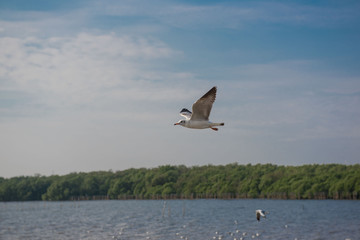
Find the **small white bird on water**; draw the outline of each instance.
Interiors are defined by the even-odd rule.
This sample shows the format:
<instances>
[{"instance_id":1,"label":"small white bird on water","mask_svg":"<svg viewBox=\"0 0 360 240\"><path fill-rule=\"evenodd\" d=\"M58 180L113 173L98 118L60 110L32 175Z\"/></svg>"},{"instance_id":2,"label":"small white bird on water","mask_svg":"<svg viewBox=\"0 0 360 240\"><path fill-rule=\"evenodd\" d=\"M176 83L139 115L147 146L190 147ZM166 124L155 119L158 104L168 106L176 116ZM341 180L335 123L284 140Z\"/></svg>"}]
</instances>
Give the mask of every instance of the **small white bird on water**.
<instances>
[{"instance_id":1,"label":"small white bird on water","mask_svg":"<svg viewBox=\"0 0 360 240\"><path fill-rule=\"evenodd\" d=\"M258 221L260 221L260 217L262 217L266 218L266 214L265 216L266 212L265 211L258 209L260 210L256 210L256 217Z\"/></svg>"},{"instance_id":2,"label":"small white bird on water","mask_svg":"<svg viewBox=\"0 0 360 240\"><path fill-rule=\"evenodd\" d=\"M192 105L192 112L185 108L180 111L181 116L185 117L185 119L181 120L173 125L180 125L184 127L196 129L201 129L210 128L216 131L219 129L214 126L224 126L224 123L213 123L209 121L209 116L214 102L216 98L216 93L217 89L215 86L212 88Z\"/></svg>"}]
</instances>

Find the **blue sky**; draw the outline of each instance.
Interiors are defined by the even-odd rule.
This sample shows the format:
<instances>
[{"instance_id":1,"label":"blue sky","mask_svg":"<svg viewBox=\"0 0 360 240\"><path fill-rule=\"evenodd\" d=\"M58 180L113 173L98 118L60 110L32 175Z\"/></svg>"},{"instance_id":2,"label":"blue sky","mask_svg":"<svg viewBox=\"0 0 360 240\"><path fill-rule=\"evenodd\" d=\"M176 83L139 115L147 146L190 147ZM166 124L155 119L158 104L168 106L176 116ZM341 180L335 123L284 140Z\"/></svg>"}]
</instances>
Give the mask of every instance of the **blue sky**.
<instances>
[{"instance_id":1,"label":"blue sky","mask_svg":"<svg viewBox=\"0 0 360 240\"><path fill-rule=\"evenodd\" d=\"M144 167L149 168L166 164L191 166L196 165L237 163L242 164L271 163L281 165L321 164L330 163L358 164L360 159L360 3L356 1L111 1L0 1L0 176L7 177L38 174L48 175L82 171L113 170ZM183 107L191 108L192 103L213 86L218 86L218 95L210 117L212 121L226 123L217 133L211 130L193 130L172 125L181 118L178 114Z\"/></svg>"}]
</instances>

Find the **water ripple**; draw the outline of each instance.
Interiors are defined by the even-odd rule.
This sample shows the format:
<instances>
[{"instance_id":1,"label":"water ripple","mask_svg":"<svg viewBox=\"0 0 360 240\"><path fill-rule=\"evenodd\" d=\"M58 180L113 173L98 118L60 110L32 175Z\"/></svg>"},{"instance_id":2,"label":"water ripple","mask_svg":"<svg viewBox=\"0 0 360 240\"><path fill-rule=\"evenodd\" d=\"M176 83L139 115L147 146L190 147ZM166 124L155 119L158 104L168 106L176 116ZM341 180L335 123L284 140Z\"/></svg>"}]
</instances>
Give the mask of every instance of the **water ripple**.
<instances>
[{"instance_id":1,"label":"water ripple","mask_svg":"<svg viewBox=\"0 0 360 240\"><path fill-rule=\"evenodd\" d=\"M306 201L296 200L171 200L166 202L159 200L131 200L129 201L92 201L70 202L0 202L0 233L1 239L176 239L214 239L218 240L283 239L340 239L355 240L360 234L360 215L352 213L360 212L360 201L310 200ZM255 210L260 208L269 211L267 218L257 222L255 216Z\"/></svg>"}]
</instances>

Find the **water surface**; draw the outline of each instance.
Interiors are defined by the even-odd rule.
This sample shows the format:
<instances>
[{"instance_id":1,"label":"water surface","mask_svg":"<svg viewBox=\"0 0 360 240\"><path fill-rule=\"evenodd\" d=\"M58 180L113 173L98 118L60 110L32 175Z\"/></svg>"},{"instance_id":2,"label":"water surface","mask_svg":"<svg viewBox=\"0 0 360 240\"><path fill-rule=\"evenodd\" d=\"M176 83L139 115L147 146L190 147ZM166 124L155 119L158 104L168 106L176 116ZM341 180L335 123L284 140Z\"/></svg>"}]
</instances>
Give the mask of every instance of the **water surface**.
<instances>
[{"instance_id":1,"label":"water surface","mask_svg":"<svg viewBox=\"0 0 360 240\"><path fill-rule=\"evenodd\" d=\"M341 239L352 240L359 239L360 233L360 201L323 200L246 200L142 200L86 201L49 202L0 202L0 239L167 239L268 239ZM269 212L266 219L256 220L255 209L263 209Z\"/></svg>"}]
</instances>

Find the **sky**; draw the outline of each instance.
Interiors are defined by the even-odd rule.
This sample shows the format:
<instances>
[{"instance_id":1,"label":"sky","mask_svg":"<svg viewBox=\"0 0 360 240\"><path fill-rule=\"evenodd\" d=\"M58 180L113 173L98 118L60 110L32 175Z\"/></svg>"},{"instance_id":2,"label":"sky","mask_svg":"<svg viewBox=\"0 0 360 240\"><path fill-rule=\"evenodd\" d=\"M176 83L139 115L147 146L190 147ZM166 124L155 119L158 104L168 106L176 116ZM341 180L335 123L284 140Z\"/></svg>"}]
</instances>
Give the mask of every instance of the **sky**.
<instances>
[{"instance_id":1,"label":"sky","mask_svg":"<svg viewBox=\"0 0 360 240\"><path fill-rule=\"evenodd\" d=\"M173 1L160 0L90 1L77 0L47 1L13 0L0 2L0 177L64 174L73 172L116 171L132 168L152 168L164 165L183 165L190 166L238 164L264 164L291 165L339 163L344 164L360 164L360 1ZM210 117L211 122L226 122L217 132L210 129L196 130L173 125L182 118L179 113L183 107L191 109L192 104L213 86L219 87Z\"/></svg>"}]
</instances>

